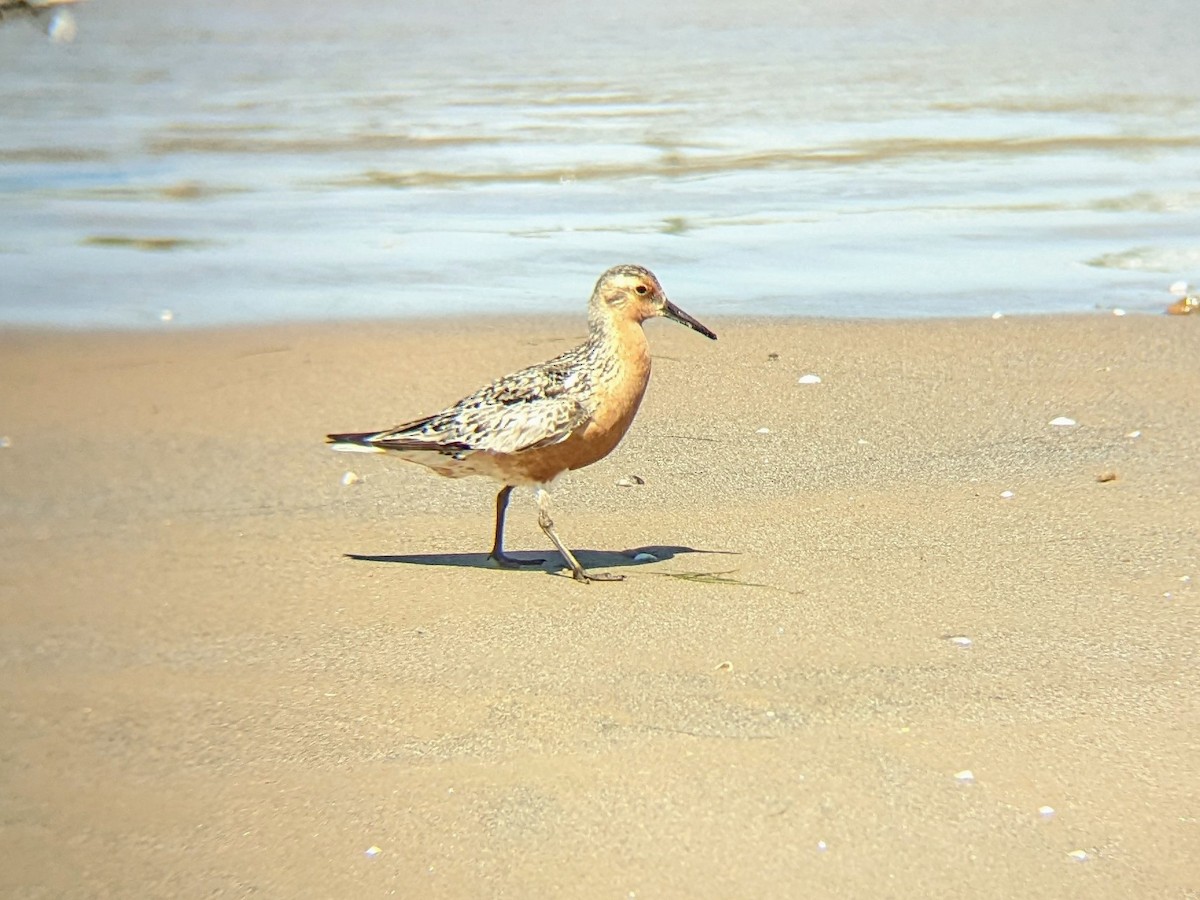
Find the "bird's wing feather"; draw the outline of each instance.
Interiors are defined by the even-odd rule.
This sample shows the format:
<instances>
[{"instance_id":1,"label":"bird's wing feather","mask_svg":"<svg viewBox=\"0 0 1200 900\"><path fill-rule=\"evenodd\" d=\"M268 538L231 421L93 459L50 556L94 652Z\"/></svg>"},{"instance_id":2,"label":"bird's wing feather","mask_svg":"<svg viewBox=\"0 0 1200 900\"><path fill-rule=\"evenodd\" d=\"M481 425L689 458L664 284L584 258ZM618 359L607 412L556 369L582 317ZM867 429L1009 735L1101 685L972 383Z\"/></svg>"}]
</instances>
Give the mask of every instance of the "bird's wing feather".
<instances>
[{"instance_id":1,"label":"bird's wing feather","mask_svg":"<svg viewBox=\"0 0 1200 900\"><path fill-rule=\"evenodd\" d=\"M580 376L572 351L554 360L514 373L489 384L445 411L371 436L370 443L386 449L401 450L427 450L453 453L474 450L502 453L513 453L551 445L563 441L589 420L592 411L582 403L578 380Z\"/></svg>"}]
</instances>

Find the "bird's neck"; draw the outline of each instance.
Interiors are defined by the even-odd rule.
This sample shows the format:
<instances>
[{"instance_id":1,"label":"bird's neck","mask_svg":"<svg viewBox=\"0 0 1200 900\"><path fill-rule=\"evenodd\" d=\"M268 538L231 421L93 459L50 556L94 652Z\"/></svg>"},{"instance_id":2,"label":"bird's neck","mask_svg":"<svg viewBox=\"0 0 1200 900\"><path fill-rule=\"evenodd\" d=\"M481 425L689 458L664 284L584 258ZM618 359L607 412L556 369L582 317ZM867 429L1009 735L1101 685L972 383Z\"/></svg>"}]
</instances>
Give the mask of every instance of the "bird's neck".
<instances>
[{"instance_id":1,"label":"bird's neck","mask_svg":"<svg viewBox=\"0 0 1200 900\"><path fill-rule=\"evenodd\" d=\"M600 314L589 316L589 355L604 364L604 368L614 368L624 372L625 376L644 381L649 376L650 362L647 339L641 323L628 317L619 317Z\"/></svg>"}]
</instances>

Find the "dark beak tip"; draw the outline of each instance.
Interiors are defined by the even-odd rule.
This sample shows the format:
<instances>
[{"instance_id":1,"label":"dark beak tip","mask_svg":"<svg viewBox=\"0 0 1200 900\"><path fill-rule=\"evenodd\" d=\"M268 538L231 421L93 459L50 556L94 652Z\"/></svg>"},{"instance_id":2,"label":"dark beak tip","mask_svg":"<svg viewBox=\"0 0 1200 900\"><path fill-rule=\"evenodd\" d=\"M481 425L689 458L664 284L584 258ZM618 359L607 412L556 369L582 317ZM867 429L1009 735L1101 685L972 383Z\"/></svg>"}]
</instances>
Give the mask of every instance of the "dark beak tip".
<instances>
[{"instance_id":1,"label":"dark beak tip","mask_svg":"<svg viewBox=\"0 0 1200 900\"><path fill-rule=\"evenodd\" d=\"M668 302L665 308L665 316L670 319L691 329L712 340L717 340L717 335L697 320L688 314L684 312L672 303Z\"/></svg>"}]
</instances>

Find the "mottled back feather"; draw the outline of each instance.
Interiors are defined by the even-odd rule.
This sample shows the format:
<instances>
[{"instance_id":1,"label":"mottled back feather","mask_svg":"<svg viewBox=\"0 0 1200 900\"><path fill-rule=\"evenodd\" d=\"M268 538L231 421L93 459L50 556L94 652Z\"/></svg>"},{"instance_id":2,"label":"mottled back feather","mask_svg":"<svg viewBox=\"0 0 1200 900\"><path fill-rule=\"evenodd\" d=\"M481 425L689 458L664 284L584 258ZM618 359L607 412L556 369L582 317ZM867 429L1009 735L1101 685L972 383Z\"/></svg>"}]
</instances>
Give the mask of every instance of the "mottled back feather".
<instances>
[{"instance_id":1,"label":"mottled back feather","mask_svg":"<svg viewBox=\"0 0 1200 900\"><path fill-rule=\"evenodd\" d=\"M405 451L425 450L456 456L482 451L507 454L551 445L563 441L588 421L593 413L580 400L590 395L584 382L589 376L590 345L583 344L548 362L533 366L496 380L442 412L364 437L362 443L388 450Z\"/></svg>"}]
</instances>

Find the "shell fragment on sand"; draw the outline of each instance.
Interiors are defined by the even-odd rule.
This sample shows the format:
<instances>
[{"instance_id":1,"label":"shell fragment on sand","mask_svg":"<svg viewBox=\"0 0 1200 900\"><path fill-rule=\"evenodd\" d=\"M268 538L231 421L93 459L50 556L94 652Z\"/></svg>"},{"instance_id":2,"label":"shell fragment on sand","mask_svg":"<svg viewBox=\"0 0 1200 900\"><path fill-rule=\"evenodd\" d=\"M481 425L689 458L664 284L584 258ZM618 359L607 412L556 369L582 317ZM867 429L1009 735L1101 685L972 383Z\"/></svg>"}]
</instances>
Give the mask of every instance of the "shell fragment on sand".
<instances>
[{"instance_id":1,"label":"shell fragment on sand","mask_svg":"<svg viewBox=\"0 0 1200 900\"><path fill-rule=\"evenodd\" d=\"M1189 314L1200 312L1200 296L1190 295L1186 295L1181 297L1167 308L1167 313L1173 315L1191 315Z\"/></svg>"}]
</instances>

